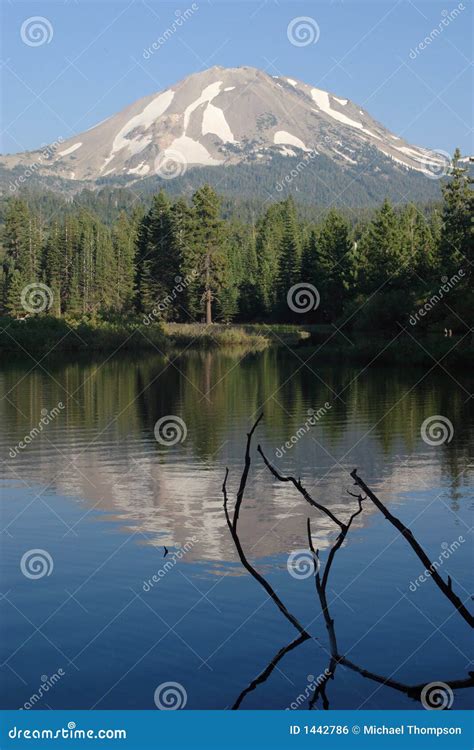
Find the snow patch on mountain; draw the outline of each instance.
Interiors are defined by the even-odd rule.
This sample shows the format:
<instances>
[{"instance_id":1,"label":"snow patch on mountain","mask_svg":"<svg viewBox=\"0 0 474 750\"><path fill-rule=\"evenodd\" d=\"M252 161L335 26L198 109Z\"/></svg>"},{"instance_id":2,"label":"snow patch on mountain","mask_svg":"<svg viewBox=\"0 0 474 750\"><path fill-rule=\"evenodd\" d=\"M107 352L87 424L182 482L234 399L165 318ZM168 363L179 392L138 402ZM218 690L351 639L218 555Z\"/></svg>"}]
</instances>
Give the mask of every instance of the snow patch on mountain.
<instances>
[{"instance_id":1,"label":"snow patch on mountain","mask_svg":"<svg viewBox=\"0 0 474 750\"><path fill-rule=\"evenodd\" d=\"M427 158L429 158L433 164L439 163L443 160L441 158L437 159L436 157L436 153L428 154L417 149L417 150L410 147L406 147L394 146L397 150L409 156L417 161L421 161L426 162Z\"/></svg>"},{"instance_id":2,"label":"snow patch on mountain","mask_svg":"<svg viewBox=\"0 0 474 750\"><path fill-rule=\"evenodd\" d=\"M82 146L82 142L79 142L60 152L58 152L58 156L63 157L73 153L74 152Z\"/></svg>"},{"instance_id":3,"label":"snow patch on mountain","mask_svg":"<svg viewBox=\"0 0 474 750\"><path fill-rule=\"evenodd\" d=\"M336 154L340 156L350 163L354 165L356 165L358 162L342 152L335 148L333 150Z\"/></svg>"},{"instance_id":4,"label":"snow patch on mountain","mask_svg":"<svg viewBox=\"0 0 474 750\"><path fill-rule=\"evenodd\" d=\"M305 145L302 140L288 132L284 131L277 131L274 135L274 144L282 144L286 145L295 146L305 151L311 151Z\"/></svg>"},{"instance_id":5,"label":"snow patch on mountain","mask_svg":"<svg viewBox=\"0 0 474 750\"><path fill-rule=\"evenodd\" d=\"M213 99L217 97L220 92L223 81L217 81L204 88L200 96L187 107L184 112L184 134L186 134L192 113L200 106L205 103L211 103Z\"/></svg>"},{"instance_id":6,"label":"snow patch on mountain","mask_svg":"<svg viewBox=\"0 0 474 750\"><path fill-rule=\"evenodd\" d=\"M174 140L169 149L165 149L164 154L170 156L170 158L175 158L175 152L181 154L188 164L199 165L219 165L221 161L213 158L205 147L200 142L184 135L179 138Z\"/></svg>"},{"instance_id":7,"label":"snow patch on mountain","mask_svg":"<svg viewBox=\"0 0 474 750\"><path fill-rule=\"evenodd\" d=\"M168 90L159 95L145 107L143 111L129 120L121 129L114 139L111 153L115 154L123 148L127 147L131 153L137 153L142 150L151 140L151 136L148 137L139 132L134 139L125 137L135 129L142 128L146 130L158 119L164 114L169 107L174 97L174 90Z\"/></svg>"},{"instance_id":8,"label":"snow patch on mountain","mask_svg":"<svg viewBox=\"0 0 474 750\"><path fill-rule=\"evenodd\" d=\"M210 103L209 102L204 112L202 124L202 135L205 135L209 133L217 135L223 142L235 143L235 138L225 117L223 110Z\"/></svg>"},{"instance_id":9,"label":"snow patch on mountain","mask_svg":"<svg viewBox=\"0 0 474 750\"><path fill-rule=\"evenodd\" d=\"M142 176L146 175L150 171L150 167L149 165L144 163L145 162L141 162L137 167L131 168L128 169L128 173L132 174L136 174Z\"/></svg>"},{"instance_id":10,"label":"snow patch on mountain","mask_svg":"<svg viewBox=\"0 0 474 750\"><path fill-rule=\"evenodd\" d=\"M381 137L381 136L362 126L362 131L367 134L373 138L380 140L382 140Z\"/></svg>"},{"instance_id":11,"label":"snow patch on mountain","mask_svg":"<svg viewBox=\"0 0 474 750\"><path fill-rule=\"evenodd\" d=\"M331 108L328 92L315 88L311 88L311 94L313 99L320 109L326 114L341 123L359 129L363 130L363 126L361 122L356 121L341 113Z\"/></svg>"}]
</instances>

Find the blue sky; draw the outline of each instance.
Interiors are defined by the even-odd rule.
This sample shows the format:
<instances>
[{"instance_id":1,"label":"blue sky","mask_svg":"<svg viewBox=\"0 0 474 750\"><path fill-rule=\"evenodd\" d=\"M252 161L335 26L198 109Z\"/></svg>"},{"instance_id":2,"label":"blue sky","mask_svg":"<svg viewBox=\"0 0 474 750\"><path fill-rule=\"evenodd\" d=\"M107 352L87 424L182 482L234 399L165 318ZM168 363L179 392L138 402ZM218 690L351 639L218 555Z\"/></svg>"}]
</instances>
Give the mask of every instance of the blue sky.
<instances>
[{"instance_id":1,"label":"blue sky","mask_svg":"<svg viewBox=\"0 0 474 750\"><path fill-rule=\"evenodd\" d=\"M143 96L166 87L193 72L215 65L231 66L248 65L301 80L357 102L388 128L413 143L451 152L458 144L464 153L472 153L472 74L468 67L472 56L471 28L473 7L470 2L419 0L412 2L359 2L355 0L312 2L273 0L246 1L197 0L188 20L147 60L143 53L172 23L178 13L192 7L192 0L159 1L71 0L25 2L21 0L0 0L2 12L2 133L0 149L3 153L32 149L85 130ZM319 26L318 42L299 47L290 43L286 31L293 18L308 16ZM48 41L36 47L25 43L21 37L21 25L36 15L46 19ZM432 39L422 50L418 45L432 33ZM445 16L456 8L458 13L452 19ZM434 36L432 30L443 28Z\"/></svg>"}]
</instances>

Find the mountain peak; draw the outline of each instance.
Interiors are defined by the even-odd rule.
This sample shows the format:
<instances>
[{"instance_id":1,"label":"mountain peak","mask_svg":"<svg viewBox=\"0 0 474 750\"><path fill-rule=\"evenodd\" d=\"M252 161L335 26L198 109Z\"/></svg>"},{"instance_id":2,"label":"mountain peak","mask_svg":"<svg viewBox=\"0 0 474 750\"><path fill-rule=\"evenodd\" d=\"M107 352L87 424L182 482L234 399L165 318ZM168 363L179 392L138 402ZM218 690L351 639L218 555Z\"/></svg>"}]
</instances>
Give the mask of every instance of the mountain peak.
<instances>
[{"instance_id":1,"label":"mountain peak","mask_svg":"<svg viewBox=\"0 0 474 750\"><path fill-rule=\"evenodd\" d=\"M42 171L67 179L95 181L100 178L137 180L154 175L167 178L183 173L190 166L225 166L243 163L263 164L277 157L297 157L316 160L325 155L341 169L349 172L374 162L374 155L391 161L392 168L424 171L432 155L424 149L412 146L391 133L354 102L290 77L276 76L250 66L228 68L216 66L193 73L167 89L142 98L106 120L52 149ZM38 154L32 152L3 158L6 168L34 162Z\"/></svg>"}]
</instances>

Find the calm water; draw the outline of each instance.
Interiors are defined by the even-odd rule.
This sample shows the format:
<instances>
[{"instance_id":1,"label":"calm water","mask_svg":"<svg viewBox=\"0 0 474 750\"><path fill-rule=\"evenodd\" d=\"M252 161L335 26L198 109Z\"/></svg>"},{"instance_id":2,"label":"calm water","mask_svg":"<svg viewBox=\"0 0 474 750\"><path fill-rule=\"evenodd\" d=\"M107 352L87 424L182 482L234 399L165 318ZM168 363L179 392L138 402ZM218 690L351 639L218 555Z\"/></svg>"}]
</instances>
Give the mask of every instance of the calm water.
<instances>
[{"instance_id":1,"label":"calm water","mask_svg":"<svg viewBox=\"0 0 474 750\"><path fill-rule=\"evenodd\" d=\"M307 548L306 518L311 515L315 546L320 549L323 563L336 536L329 520L305 504L298 492L272 478L255 450L258 439L279 470L301 476L314 498L345 519L354 507L349 472L355 467L393 512L409 526L433 559L462 537L439 572L451 575L454 588L472 610L472 477L468 476L472 421L467 374L411 369L352 368L311 360L309 367L291 353L273 350L245 357L191 352L171 361L157 356L76 362L3 362L0 369L2 574L1 579L1 706L18 709L32 698L46 677L60 676L35 704L35 708L155 709L154 690L165 682L178 682L187 695L186 709L227 708L296 634L258 584L241 567L224 521L221 487L226 465L232 501L240 478L246 432L262 407L266 416L258 431L240 525L241 540L255 566L264 573L292 612L314 637L285 655L268 677L244 698L242 709L285 708L297 699L328 665L328 641L312 577L297 579L286 568L290 552ZM328 592L341 652L366 669L407 684L463 679L472 667L469 628L430 580L409 590L424 568L395 530L368 502L335 561ZM331 708L422 708L403 694L340 667L326 690ZM428 446L419 435L422 422L433 414L446 416L455 428L452 441L439 446ZM154 423L162 416L178 415L186 425L187 439L167 448L155 440ZM47 552L48 574L35 579L22 574L22 557L34 548ZM277 450L327 401L326 414L285 452ZM64 405L25 448L14 448L59 401ZM472 706L473 689L455 690L454 709Z\"/></svg>"}]
</instances>

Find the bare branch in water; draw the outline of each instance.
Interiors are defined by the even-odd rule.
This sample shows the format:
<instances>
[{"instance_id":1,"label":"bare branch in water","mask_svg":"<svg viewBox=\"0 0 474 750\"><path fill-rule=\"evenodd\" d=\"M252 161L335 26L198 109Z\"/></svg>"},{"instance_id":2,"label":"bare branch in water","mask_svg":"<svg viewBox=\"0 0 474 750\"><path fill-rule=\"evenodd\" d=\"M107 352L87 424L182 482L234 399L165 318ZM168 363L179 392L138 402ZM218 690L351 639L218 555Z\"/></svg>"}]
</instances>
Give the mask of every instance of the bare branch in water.
<instances>
[{"instance_id":1,"label":"bare branch in water","mask_svg":"<svg viewBox=\"0 0 474 750\"><path fill-rule=\"evenodd\" d=\"M340 530L335 542L330 549L322 576L319 567L319 552L314 547L311 531L311 519L307 519L308 544L315 561L314 575L316 588L329 638L330 652L329 664L324 676L319 680L308 707L313 708L320 697L323 709L329 710L329 702L326 691L328 680L333 679L338 666L342 665L365 678L400 692L419 702L426 684L408 685L363 668L339 653L334 620L331 616L327 599L327 589L329 577L336 554L343 544L355 519L363 511L363 503L368 497L382 513L406 539L442 591L469 624L474 626L474 618L453 591L451 579L448 575L448 584L443 580L410 530L397 518L391 514L385 506L363 481L354 469L351 475L355 482L364 492L365 496L347 491L349 495L357 499L358 507L346 523L342 521L327 508L313 499L298 479L280 474L267 459L260 445L258 450L271 474L280 481L292 483L308 504L330 518ZM266 681L282 658L311 637L287 609L268 582L247 560L238 535L238 522L251 463L250 452L252 437L263 415L260 416L247 436L245 461L232 518L228 506L227 483L229 472L227 468L222 489L224 498L224 510L227 523L242 564L274 601L282 614L299 632L300 636L278 652L266 667L239 696L232 709L238 709L246 695ZM474 686L474 672L469 672L469 677L461 680L445 680L444 683L452 689L460 689Z\"/></svg>"},{"instance_id":2,"label":"bare branch in water","mask_svg":"<svg viewBox=\"0 0 474 750\"><path fill-rule=\"evenodd\" d=\"M302 636L310 637L294 615L289 611L268 582L252 565L248 560L243 549L238 533L238 522L251 463L250 452L252 437L254 432L262 418L264 414L261 414L250 431L247 436L247 441L244 466L237 495L234 511L232 518L230 514L228 505L227 482L229 472L227 468L222 489L224 500L224 510L227 523L238 554L243 566L255 579L260 584L275 603L282 614Z\"/></svg>"},{"instance_id":3,"label":"bare branch in water","mask_svg":"<svg viewBox=\"0 0 474 750\"><path fill-rule=\"evenodd\" d=\"M398 518L393 515L357 474L357 468L351 472L351 476L354 480L355 484L360 487L389 522L401 533L423 564L426 570L430 570L430 576L445 595L457 610L463 619L472 627L474 627L474 617L464 605L460 598L453 592L450 579L447 584L436 570L436 568L427 555L412 533Z\"/></svg>"},{"instance_id":4,"label":"bare branch in water","mask_svg":"<svg viewBox=\"0 0 474 750\"><path fill-rule=\"evenodd\" d=\"M265 669L250 683L248 687L243 690L232 707L232 710L237 710L240 706L244 698L260 684L264 683L272 673L274 669L284 656L310 638L310 636L304 633L297 638L285 647L279 650L269 663Z\"/></svg>"},{"instance_id":5,"label":"bare branch in water","mask_svg":"<svg viewBox=\"0 0 474 750\"><path fill-rule=\"evenodd\" d=\"M298 491L310 505L316 508L325 514L337 525L342 529L344 524L326 507L318 503L312 498L304 487L299 479L298 480L291 476L286 477L280 474L274 466L267 459L260 445L258 445L257 449L271 473L281 482L291 482Z\"/></svg>"},{"instance_id":6,"label":"bare branch in water","mask_svg":"<svg viewBox=\"0 0 474 750\"><path fill-rule=\"evenodd\" d=\"M329 638L331 656L325 677L317 687L310 702L309 708L313 708L317 700L321 695L323 708L328 711L329 703L326 692L326 683L333 678L338 665L342 665L366 678L403 693L415 700L420 701L423 690L427 683L415 685L408 685L368 670L358 665L339 653L337 643L334 620L330 615L326 592L329 575L335 554L342 544L355 518L362 510L362 502L366 499L358 495L359 508L350 518L345 529L339 535L335 543L331 548L321 581L319 570L315 567L315 582ZM474 672L469 672L470 677L460 680L442 680L447 685L453 689L462 689L474 686ZM311 523L308 517L307 522L307 530L310 549L316 554L311 535Z\"/></svg>"}]
</instances>

